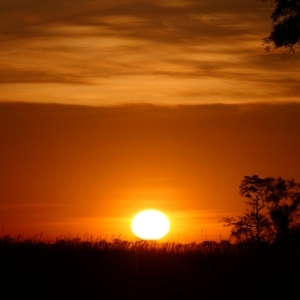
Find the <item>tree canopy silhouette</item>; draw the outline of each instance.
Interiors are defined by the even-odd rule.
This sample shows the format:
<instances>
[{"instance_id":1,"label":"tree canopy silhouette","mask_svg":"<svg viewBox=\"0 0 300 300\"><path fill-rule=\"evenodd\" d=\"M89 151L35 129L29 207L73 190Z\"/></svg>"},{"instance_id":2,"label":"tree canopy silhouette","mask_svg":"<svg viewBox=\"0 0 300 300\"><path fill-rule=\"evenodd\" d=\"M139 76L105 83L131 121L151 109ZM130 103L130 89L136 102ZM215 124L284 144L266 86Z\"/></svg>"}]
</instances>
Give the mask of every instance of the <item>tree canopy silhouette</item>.
<instances>
[{"instance_id":1,"label":"tree canopy silhouette","mask_svg":"<svg viewBox=\"0 0 300 300\"><path fill-rule=\"evenodd\" d=\"M224 226L232 227L231 232L231 238L236 242L255 242L260 243L281 242L291 238L294 232L299 229L298 219L300 215L300 184L292 180L286 180L280 177L276 178L272 177L261 178L256 175L251 176L245 176L241 183L239 190L241 196L246 198L245 203L249 206L244 215L236 218L223 218Z\"/></svg>"},{"instance_id":2,"label":"tree canopy silhouette","mask_svg":"<svg viewBox=\"0 0 300 300\"><path fill-rule=\"evenodd\" d=\"M269 50L272 44L274 48L285 47L294 52L295 47L300 45L300 0L271 0L275 7L273 13L271 14L271 18L273 25L273 27L269 37L263 39L266 45L266 49ZM260 0L264 2L269 0Z\"/></svg>"}]
</instances>

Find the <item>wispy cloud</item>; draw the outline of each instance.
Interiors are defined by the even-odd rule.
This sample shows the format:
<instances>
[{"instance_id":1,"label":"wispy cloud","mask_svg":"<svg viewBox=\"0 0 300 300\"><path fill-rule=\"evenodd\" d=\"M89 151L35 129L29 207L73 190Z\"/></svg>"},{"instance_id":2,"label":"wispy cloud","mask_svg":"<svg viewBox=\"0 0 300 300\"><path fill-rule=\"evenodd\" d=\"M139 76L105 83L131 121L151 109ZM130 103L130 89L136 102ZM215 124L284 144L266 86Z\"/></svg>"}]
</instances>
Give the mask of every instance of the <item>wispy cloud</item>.
<instances>
[{"instance_id":1,"label":"wispy cloud","mask_svg":"<svg viewBox=\"0 0 300 300\"><path fill-rule=\"evenodd\" d=\"M102 0L68 0L43 2L35 0L11 1L0 0L0 36L2 43L0 65L0 81L2 92L0 100L38 101L63 102L84 103L97 105L145 102L170 104L187 103L236 102L297 100L295 89L300 83L298 77L299 64L298 54L285 56L281 53L266 53L261 45L262 38L266 36L270 30L269 16L272 9L269 4L249 0L241 2L236 0L190 1L124 0L109 2ZM45 92L49 89L51 83L51 96Z\"/></svg>"}]
</instances>

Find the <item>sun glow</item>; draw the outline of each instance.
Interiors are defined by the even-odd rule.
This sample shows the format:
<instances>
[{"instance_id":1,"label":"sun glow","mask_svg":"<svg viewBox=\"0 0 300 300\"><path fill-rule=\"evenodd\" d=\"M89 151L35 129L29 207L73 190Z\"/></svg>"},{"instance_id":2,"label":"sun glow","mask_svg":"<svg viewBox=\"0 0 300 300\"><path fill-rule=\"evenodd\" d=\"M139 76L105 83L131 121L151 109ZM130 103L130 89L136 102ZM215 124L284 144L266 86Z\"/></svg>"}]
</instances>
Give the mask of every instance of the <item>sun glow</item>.
<instances>
[{"instance_id":1,"label":"sun glow","mask_svg":"<svg viewBox=\"0 0 300 300\"><path fill-rule=\"evenodd\" d=\"M157 210L151 209L147 209L149 210L144 210L135 215L133 219L131 224L131 228L134 234L138 237L144 240L157 240L165 236L169 232L170 228L170 224L169 220L166 215L161 212Z\"/></svg>"}]
</instances>

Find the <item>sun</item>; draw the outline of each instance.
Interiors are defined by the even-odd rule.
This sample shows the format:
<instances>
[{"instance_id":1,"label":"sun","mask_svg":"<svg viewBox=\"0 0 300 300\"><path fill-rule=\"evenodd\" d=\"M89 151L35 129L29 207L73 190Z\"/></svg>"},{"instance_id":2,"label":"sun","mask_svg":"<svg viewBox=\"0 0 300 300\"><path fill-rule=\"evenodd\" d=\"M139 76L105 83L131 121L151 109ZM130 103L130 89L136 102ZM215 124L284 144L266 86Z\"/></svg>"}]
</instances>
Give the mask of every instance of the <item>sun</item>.
<instances>
[{"instance_id":1,"label":"sun","mask_svg":"<svg viewBox=\"0 0 300 300\"><path fill-rule=\"evenodd\" d=\"M161 212L157 210L152 209L148 209L140 212L135 215L131 223L131 228L133 233L138 237L144 240L157 240L165 236L169 232L170 228L170 224L169 220L166 215Z\"/></svg>"}]
</instances>

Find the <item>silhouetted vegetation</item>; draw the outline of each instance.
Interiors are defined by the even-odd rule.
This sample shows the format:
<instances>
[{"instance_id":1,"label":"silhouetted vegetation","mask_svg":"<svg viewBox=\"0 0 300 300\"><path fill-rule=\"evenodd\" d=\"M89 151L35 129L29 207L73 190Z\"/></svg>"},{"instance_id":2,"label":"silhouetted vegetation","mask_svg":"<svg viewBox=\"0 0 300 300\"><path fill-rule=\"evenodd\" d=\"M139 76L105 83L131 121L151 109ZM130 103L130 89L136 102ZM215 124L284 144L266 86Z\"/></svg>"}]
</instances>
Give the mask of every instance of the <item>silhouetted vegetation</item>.
<instances>
[{"instance_id":1,"label":"silhouetted vegetation","mask_svg":"<svg viewBox=\"0 0 300 300\"><path fill-rule=\"evenodd\" d=\"M273 27L269 37L263 39L267 46L266 49L269 50L271 44L274 48L285 47L294 52L294 48L300 44L300 0L275 0L271 2L275 5L274 10L271 16ZM264 2L269 0L260 0Z\"/></svg>"},{"instance_id":2,"label":"silhouetted vegetation","mask_svg":"<svg viewBox=\"0 0 300 300\"><path fill-rule=\"evenodd\" d=\"M31 238L4 236L0 238L1 295L6 299L125 299L249 299L258 298L275 299L280 292L286 299L298 294L298 283L300 279L300 227L298 221L300 205L300 185L293 180L285 180L281 177L275 178L271 177L261 178L257 175L244 177L239 187L241 196L245 198L248 209L244 215L236 218L224 218L225 226L232 226L231 235L232 242L224 240L218 243L214 241L195 242L187 244L140 241L129 241L118 239L112 241L74 238L65 238L46 241L42 239L42 235Z\"/></svg>"},{"instance_id":3,"label":"silhouetted vegetation","mask_svg":"<svg viewBox=\"0 0 300 300\"><path fill-rule=\"evenodd\" d=\"M135 299L227 299L251 299L258 296L271 299L281 291L287 297L297 291L300 261L299 256L300 245L296 243L283 247L273 244L258 249L255 245L243 243L237 244L230 244L227 240L219 243L209 241L188 244L148 242L144 241L130 242L117 239L111 242L103 240L92 241L84 241L77 238L73 239L60 239L50 242L44 242L37 239L14 239L7 236L0 238L1 292L5 299Z\"/></svg>"},{"instance_id":4,"label":"silhouetted vegetation","mask_svg":"<svg viewBox=\"0 0 300 300\"><path fill-rule=\"evenodd\" d=\"M265 243L285 243L299 238L300 226L298 221L300 210L300 184L295 182L293 179L289 180L285 180L281 177L275 178L271 177L261 178L256 175L251 176L245 176L240 186L240 195L246 198L245 203L249 206L244 215L236 218L224 218L223 220L226 226L232 227L231 232L231 238L235 243L243 242L260 244Z\"/></svg>"}]
</instances>

